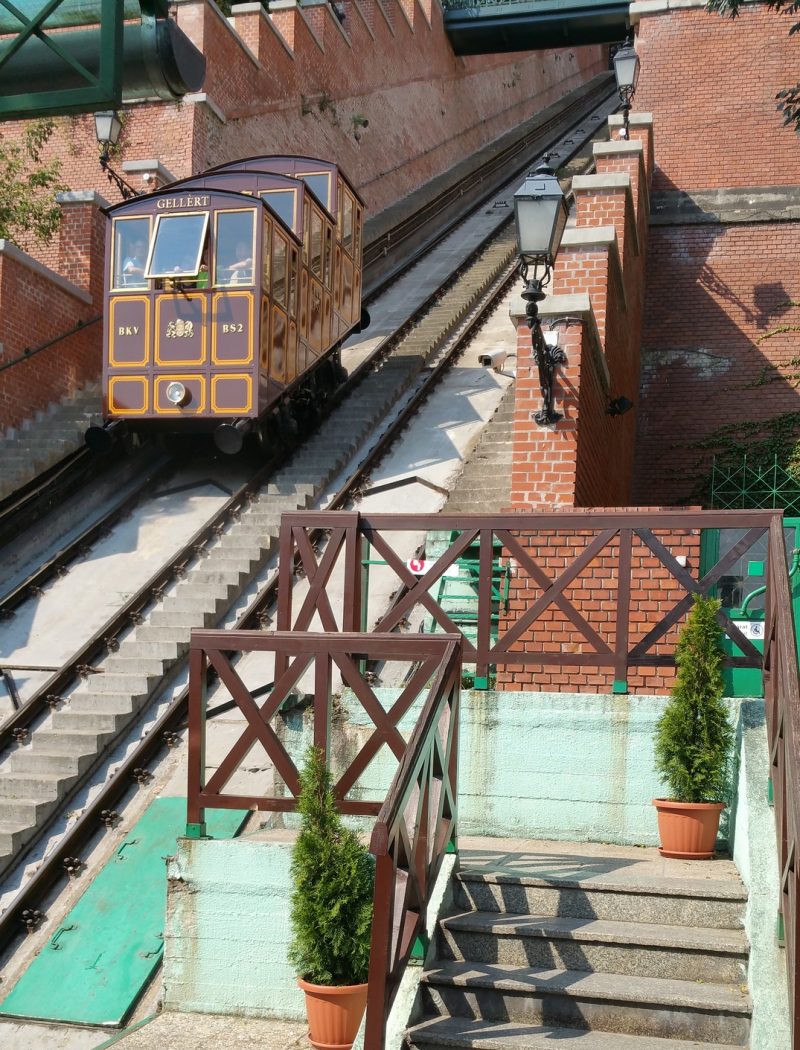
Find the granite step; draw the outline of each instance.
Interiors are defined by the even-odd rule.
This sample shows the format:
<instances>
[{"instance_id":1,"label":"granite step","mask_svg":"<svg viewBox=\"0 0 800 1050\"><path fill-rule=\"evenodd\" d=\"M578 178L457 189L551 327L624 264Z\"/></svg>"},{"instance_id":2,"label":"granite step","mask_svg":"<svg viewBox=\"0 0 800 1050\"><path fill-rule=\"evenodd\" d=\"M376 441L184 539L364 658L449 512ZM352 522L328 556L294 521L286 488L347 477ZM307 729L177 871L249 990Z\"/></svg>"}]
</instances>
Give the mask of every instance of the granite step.
<instances>
[{"instance_id":1,"label":"granite step","mask_svg":"<svg viewBox=\"0 0 800 1050\"><path fill-rule=\"evenodd\" d=\"M681 879L649 877L640 881L600 875L584 878L508 874L504 872L484 872L464 868L455 875L455 903L457 908L545 916L560 916L614 921L655 922L676 926L685 925L716 929L742 929L747 892L739 882L710 879Z\"/></svg>"},{"instance_id":2,"label":"granite step","mask_svg":"<svg viewBox=\"0 0 800 1050\"><path fill-rule=\"evenodd\" d=\"M490 912L470 912L443 919L439 925L440 958L542 968L557 967L575 971L585 970L703 982L740 982L746 978L748 943L744 931L566 917L547 917Z\"/></svg>"},{"instance_id":3,"label":"granite step","mask_svg":"<svg viewBox=\"0 0 800 1050\"><path fill-rule=\"evenodd\" d=\"M461 1050L743 1050L742 1044L728 1044L680 1040L666 1040L645 1036L579 1029L557 1028L547 1025L522 1026L516 1023L467 1020L462 1018L436 1017L413 1026L406 1034L404 1046L407 1050L438 1050L444 1046Z\"/></svg>"},{"instance_id":4,"label":"granite step","mask_svg":"<svg viewBox=\"0 0 800 1050\"><path fill-rule=\"evenodd\" d=\"M748 1040L752 1007L748 994L738 986L724 983L702 984L688 981L592 972L535 968L459 961L439 963L422 974L421 1003L426 1013L486 1020L518 1022L526 1025L549 1024L671 1039L695 1040L744 1046Z\"/></svg>"}]
</instances>

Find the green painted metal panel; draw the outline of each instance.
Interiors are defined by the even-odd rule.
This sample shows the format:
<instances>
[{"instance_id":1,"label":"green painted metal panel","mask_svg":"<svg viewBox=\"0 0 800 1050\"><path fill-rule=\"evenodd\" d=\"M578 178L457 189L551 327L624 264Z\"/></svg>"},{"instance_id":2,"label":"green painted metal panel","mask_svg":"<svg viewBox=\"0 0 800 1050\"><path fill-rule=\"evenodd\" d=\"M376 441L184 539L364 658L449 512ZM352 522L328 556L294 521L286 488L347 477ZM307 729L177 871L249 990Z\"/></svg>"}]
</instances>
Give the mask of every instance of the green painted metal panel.
<instances>
[{"instance_id":1,"label":"green painted metal panel","mask_svg":"<svg viewBox=\"0 0 800 1050\"><path fill-rule=\"evenodd\" d=\"M170 797L155 800L129 833L107 865L101 871L0 1006L0 1015L91 1025L122 1025L161 961L167 885L165 859L176 852L176 840L185 829L186 798ZM234 837L248 814L244 811L209 810L207 820L209 834L216 838Z\"/></svg>"}]
</instances>

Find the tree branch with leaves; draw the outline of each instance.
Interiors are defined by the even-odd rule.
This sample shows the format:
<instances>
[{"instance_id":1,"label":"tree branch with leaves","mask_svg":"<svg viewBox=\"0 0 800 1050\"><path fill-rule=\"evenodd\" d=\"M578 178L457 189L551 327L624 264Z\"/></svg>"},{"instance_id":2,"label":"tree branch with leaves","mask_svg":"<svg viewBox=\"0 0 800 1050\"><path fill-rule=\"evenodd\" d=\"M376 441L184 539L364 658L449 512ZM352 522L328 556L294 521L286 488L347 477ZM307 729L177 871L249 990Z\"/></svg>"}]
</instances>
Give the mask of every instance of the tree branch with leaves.
<instances>
[{"instance_id":1,"label":"tree branch with leaves","mask_svg":"<svg viewBox=\"0 0 800 1050\"><path fill-rule=\"evenodd\" d=\"M22 239L29 240L31 236L40 243L46 243L58 228L61 213L55 194L68 188L61 178L61 165L57 158L47 161L42 160L43 151L55 128L55 121L48 119L38 119L27 123L20 141L0 136L0 238L17 242Z\"/></svg>"}]
</instances>

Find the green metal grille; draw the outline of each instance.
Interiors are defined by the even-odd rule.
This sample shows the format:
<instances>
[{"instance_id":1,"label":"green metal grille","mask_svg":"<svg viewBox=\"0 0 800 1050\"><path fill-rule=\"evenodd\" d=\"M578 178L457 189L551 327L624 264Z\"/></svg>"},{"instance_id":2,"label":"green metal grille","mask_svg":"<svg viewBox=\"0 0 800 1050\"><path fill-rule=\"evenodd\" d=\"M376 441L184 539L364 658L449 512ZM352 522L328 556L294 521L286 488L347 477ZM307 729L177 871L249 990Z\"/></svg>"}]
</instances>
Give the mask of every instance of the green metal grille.
<instances>
[{"instance_id":1,"label":"green metal grille","mask_svg":"<svg viewBox=\"0 0 800 1050\"><path fill-rule=\"evenodd\" d=\"M750 463L745 455L738 465L721 465L715 461L712 468L711 493L711 509L783 509L788 517L800 517L800 483L774 458L772 464Z\"/></svg>"}]
</instances>

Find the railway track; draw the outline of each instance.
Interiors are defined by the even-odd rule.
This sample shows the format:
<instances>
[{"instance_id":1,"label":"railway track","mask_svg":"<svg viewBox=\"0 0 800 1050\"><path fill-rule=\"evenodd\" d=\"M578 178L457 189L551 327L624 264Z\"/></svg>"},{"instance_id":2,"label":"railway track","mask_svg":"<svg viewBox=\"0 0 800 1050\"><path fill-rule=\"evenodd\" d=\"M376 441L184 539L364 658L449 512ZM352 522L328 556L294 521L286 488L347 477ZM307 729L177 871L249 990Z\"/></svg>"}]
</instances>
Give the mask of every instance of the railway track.
<instances>
[{"instance_id":1,"label":"railway track","mask_svg":"<svg viewBox=\"0 0 800 1050\"><path fill-rule=\"evenodd\" d=\"M489 150L485 162L429 196L418 206L413 193L409 213L390 216L390 226L367 232L364 251L364 278L365 302L371 303L422 257L452 232L469 212L489 200L501 184L523 172L532 154L545 152L555 139L567 140L572 135L579 142L582 119L615 94L611 73L598 77L580 92L549 107L545 118L534 122L521 137L506 136L496 148ZM47 516L66 498L99 476L115 470L121 454L119 450L100 457L81 447L0 502L0 547L29 529L32 523Z\"/></svg>"},{"instance_id":2,"label":"railway track","mask_svg":"<svg viewBox=\"0 0 800 1050\"><path fill-rule=\"evenodd\" d=\"M416 411L513 277L516 269L514 237L508 221L496 218L493 229L480 236L454 275L430 292L402 324L400 333L383 339L358 366L334 399L331 412L312 436L284 465L268 464L231 496L222 509L41 689L0 728L0 746L8 751L0 768L0 873L8 873L63 813L78 791L100 772L110 749L135 733L146 709L180 676L192 628L234 623L239 628L265 626L274 596L278 528L282 511L309 506L334 487L326 506L332 509L343 506ZM114 824L113 812L154 757L174 740L185 716L186 690L175 697L0 916L0 948L8 947L28 926L38 924L44 895L65 875L65 862L81 856L104 822ZM604 104L592 117L582 114L581 134L588 138L611 108ZM559 163L574 152L575 130L561 136L574 141L561 147ZM86 678L76 687L75 680L83 669Z\"/></svg>"}]
</instances>

